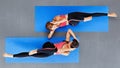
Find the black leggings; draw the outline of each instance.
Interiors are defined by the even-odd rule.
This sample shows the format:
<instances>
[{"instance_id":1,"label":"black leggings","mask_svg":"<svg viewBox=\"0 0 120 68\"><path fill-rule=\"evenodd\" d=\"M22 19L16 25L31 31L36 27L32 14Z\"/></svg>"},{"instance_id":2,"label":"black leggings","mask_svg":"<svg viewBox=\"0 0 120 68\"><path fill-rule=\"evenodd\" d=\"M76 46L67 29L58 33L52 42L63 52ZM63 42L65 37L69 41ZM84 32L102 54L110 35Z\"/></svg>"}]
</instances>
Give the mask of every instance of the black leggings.
<instances>
[{"instance_id":1,"label":"black leggings","mask_svg":"<svg viewBox=\"0 0 120 68\"><path fill-rule=\"evenodd\" d=\"M55 48L54 44L51 43L52 45L45 45L49 43L50 44L50 42L46 42L46 44L45 42L42 48L43 49L38 49L36 54L30 55L29 56L29 52L24 52L12 55L14 56L12 57L26 57L30 56L37 57L41 58L50 56L54 54L56 51L57 53L57 48Z\"/></svg>"},{"instance_id":2,"label":"black leggings","mask_svg":"<svg viewBox=\"0 0 120 68\"><path fill-rule=\"evenodd\" d=\"M106 16L109 14L105 13L90 13L78 12L71 12L73 13L69 13L68 16L68 20L73 19L80 20L84 20L85 17L93 16L93 17Z\"/></svg>"},{"instance_id":3,"label":"black leggings","mask_svg":"<svg viewBox=\"0 0 120 68\"><path fill-rule=\"evenodd\" d=\"M26 57L31 56L41 58L50 56L54 54L55 50L41 50L43 49L39 50L39 52L35 54L31 55L29 55L29 52L21 52L23 53L14 54L13 57Z\"/></svg>"},{"instance_id":4,"label":"black leggings","mask_svg":"<svg viewBox=\"0 0 120 68\"><path fill-rule=\"evenodd\" d=\"M68 13L68 20L74 19L77 20L84 20L85 17L90 17L88 16L96 17L103 16L107 16L109 14L105 13L90 13L78 12L71 12L73 13ZM71 26L72 24L73 26L78 24L80 22L78 21L71 21L69 22Z\"/></svg>"}]
</instances>

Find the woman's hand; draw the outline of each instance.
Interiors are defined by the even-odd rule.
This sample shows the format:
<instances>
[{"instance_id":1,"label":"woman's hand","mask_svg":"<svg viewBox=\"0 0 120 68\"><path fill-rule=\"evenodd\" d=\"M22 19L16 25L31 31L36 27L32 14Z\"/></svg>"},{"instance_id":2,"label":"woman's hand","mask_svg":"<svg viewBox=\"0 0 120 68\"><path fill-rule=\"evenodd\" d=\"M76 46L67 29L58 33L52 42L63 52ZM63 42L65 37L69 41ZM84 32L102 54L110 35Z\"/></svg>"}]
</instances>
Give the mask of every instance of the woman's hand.
<instances>
[{"instance_id":1,"label":"woman's hand","mask_svg":"<svg viewBox=\"0 0 120 68\"><path fill-rule=\"evenodd\" d=\"M48 35L48 38L51 38L53 35L55 30L53 30L51 31L50 32Z\"/></svg>"},{"instance_id":2,"label":"woman's hand","mask_svg":"<svg viewBox=\"0 0 120 68\"><path fill-rule=\"evenodd\" d=\"M70 53L70 51L66 51L60 54L63 54L61 55L68 56Z\"/></svg>"}]
</instances>

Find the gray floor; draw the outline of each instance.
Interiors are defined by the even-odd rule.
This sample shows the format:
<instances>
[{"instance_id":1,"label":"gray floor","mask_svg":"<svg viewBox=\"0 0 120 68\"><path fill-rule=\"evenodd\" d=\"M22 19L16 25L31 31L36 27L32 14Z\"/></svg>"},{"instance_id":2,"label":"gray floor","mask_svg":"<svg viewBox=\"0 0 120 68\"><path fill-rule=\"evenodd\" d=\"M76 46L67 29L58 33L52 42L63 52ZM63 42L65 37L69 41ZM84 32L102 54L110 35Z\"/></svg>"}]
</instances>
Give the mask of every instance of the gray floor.
<instances>
[{"instance_id":1,"label":"gray floor","mask_svg":"<svg viewBox=\"0 0 120 68\"><path fill-rule=\"evenodd\" d=\"M81 37L80 54L81 54L80 59L80 63L74 64L76 63L70 64L47 64L37 64L29 63L17 64L19 63L11 64L5 63L4 59L2 56L2 55L4 52L5 45L5 41L4 41L6 37L17 37L17 36L21 37L36 36L34 37L41 36L48 36L44 33L35 33L34 30L34 6L39 5L89 5L98 6L102 5L109 6L110 11L114 11L115 12L120 16L120 11L119 6L120 0L0 0L0 51L0 68L34 68L32 67L37 68L120 68L120 36L119 38L120 32L120 18L110 18L109 23L109 31L108 33L102 32L104 33L92 32L84 32L76 33ZM65 33L56 33L55 36L61 36L65 35Z\"/></svg>"}]
</instances>

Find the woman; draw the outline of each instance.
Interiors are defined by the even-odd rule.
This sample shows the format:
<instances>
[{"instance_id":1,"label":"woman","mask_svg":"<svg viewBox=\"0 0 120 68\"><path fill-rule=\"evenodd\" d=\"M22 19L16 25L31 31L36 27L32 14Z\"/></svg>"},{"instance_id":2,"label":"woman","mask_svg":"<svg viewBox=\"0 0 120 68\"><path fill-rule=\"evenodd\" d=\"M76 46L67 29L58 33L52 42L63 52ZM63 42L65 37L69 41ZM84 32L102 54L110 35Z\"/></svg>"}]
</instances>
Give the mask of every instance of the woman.
<instances>
[{"instance_id":1,"label":"woman","mask_svg":"<svg viewBox=\"0 0 120 68\"><path fill-rule=\"evenodd\" d=\"M75 26L76 25L81 21L85 22L88 21L92 20L92 17L107 16L112 17L117 17L116 13L90 13L76 12L72 12L70 13L69 13L65 15L61 15L55 16L52 22L47 22L46 27L49 31L50 29L50 33L48 34L48 38L51 38L54 32L57 28L62 27L69 25Z\"/></svg>"},{"instance_id":2,"label":"woman","mask_svg":"<svg viewBox=\"0 0 120 68\"><path fill-rule=\"evenodd\" d=\"M24 52L16 54L10 54L6 53L2 56L7 57L13 58L16 57L26 57L30 56L42 58L51 56L52 55L59 55L57 54L61 55L68 56L70 52L76 49L77 47L78 49L79 43L75 35L72 31L72 30L69 29L66 34L66 38L65 41L59 42L61 43L56 43L48 42L44 43L42 49L39 49L33 50L29 52ZM74 41L70 41L70 36L72 35L74 39L72 40Z\"/></svg>"}]
</instances>

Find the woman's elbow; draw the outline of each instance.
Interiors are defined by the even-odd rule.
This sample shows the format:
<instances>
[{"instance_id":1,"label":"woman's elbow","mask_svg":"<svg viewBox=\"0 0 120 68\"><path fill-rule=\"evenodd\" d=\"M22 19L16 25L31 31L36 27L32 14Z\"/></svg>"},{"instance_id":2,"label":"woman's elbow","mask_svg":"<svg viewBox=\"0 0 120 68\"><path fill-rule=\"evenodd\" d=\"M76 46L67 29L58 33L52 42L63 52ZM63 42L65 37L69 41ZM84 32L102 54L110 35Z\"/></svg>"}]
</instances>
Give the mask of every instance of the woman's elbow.
<instances>
[{"instance_id":1,"label":"woman's elbow","mask_svg":"<svg viewBox=\"0 0 120 68\"><path fill-rule=\"evenodd\" d=\"M64 56L68 56L70 54L64 54Z\"/></svg>"}]
</instances>

